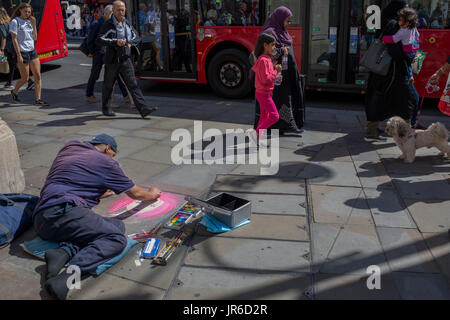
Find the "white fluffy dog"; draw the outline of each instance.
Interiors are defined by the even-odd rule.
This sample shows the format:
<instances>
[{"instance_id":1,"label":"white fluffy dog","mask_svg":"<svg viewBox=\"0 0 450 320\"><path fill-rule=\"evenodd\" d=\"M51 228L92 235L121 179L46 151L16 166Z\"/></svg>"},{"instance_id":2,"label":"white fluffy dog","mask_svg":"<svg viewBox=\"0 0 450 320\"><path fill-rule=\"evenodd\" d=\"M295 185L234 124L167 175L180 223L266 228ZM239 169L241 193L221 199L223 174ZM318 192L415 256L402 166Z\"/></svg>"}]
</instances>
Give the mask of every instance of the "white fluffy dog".
<instances>
[{"instance_id":1,"label":"white fluffy dog","mask_svg":"<svg viewBox=\"0 0 450 320\"><path fill-rule=\"evenodd\" d=\"M426 130L413 130L406 121L399 117L393 117L387 122L386 133L394 138L396 144L402 152L402 155L398 158L408 163L413 163L415 159L416 150L425 147L431 148L435 147L441 151L440 156L445 156L450 157L450 146L448 142L449 133L445 126L439 122L433 124Z\"/></svg>"}]
</instances>

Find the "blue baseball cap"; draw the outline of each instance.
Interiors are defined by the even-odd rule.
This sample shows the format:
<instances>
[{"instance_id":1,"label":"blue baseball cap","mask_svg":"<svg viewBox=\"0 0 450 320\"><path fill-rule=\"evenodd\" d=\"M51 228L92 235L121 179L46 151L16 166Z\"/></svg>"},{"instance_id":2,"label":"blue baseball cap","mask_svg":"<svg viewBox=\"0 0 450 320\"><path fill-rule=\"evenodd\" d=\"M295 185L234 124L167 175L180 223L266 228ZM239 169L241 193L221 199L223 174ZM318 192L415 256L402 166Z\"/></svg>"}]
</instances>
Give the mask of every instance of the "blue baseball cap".
<instances>
[{"instance_id":1,"label":"blue baseball cap","mask_svg":"<svg viewBox=\"0 0 450 320\"><path fill-rule=\"evenodd\" d=\"M109 145L114 152L117 152L117 143L113 137L109 135L105 134L101 134L97 136L92 140L90 141L89 142L94 145L100 144Z\"/></svg>"}]
</instances>

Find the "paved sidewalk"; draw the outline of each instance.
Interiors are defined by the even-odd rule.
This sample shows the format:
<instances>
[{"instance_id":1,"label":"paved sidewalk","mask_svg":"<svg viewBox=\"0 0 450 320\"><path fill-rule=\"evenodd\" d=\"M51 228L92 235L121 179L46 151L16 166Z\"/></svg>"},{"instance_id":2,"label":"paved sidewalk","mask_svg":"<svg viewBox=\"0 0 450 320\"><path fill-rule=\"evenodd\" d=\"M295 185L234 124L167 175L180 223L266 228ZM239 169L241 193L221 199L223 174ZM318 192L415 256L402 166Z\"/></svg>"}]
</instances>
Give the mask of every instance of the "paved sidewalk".
<instances>
[{"instance_id":1,"label":"paved sidewalk","mask_svg":"<svg viewBox=\"0 0 450 320\"><path fill-rule=\"evenodd\" d=\"M450 299L450 241L447 231L450 227L450 161L439 158L435 149L420 150L415 164L404 164L395 158L401 154L391 139L383 143L367 143L363 141L364 112L308 105L306 132L300 137L280 137L280 171L275 177L259 176L260 165L172 165L170 157L172 148L178 142L171 142L172 130L183 127L193 133L194 120L203 120L203 130L214 128L221 130L252 127L253 105L237 101L214 101L155 97L147 100L161 107L150 120L142 120L135 109L124 106L116 110L117 118L108 118L100 115L100 104L86 105L82 89L45 90L45 96L52 107L42 108L25 104L10 105L7 95L0 98L0 116L15 132L27 185L26 192L38 195L54 158L65 142L74 139L87 140L101 132L116 136L120 150L117 159L124 170L136 183L144 186L155 185L167 192L204 197L225 191L252 201L253 213L251 224L229 233L214 236L201 227L188 245L179 249L166 267L156 267L145 260L139 268L135 263L137 248L131 250L123 260L99 277L83 280L82 290L70 294L70 299L398 299ZM8 248L0 250L0 299L49 299L42 287L45 264L24 253L19 244L34 237L34 231L29 230ZM367 268L374 265L382 269L381 290L367 290ZM119 197L102 202L95 210L106 216L109 205ZM125 221L129 233L142 226L131 218ZM33 101L33 92L22 92L22 101ZM438 119L424 116L422 120L426 125ZM449 129L450 118L438 117ZM147 220L148 225L156 224L156 220ZM163 237L171 236L163 230Z\"/></svg>"}]
</instances>

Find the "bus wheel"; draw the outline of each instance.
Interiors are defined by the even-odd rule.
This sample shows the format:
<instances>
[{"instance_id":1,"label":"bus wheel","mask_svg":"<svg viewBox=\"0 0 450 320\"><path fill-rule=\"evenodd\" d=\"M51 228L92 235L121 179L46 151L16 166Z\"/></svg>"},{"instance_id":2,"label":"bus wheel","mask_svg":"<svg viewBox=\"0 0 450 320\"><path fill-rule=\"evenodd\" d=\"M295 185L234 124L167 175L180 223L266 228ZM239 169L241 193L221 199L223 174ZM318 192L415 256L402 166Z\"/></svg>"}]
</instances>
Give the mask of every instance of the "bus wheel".
<instances>
[{"instance_id":1,"label":"bus wheel","mask_svg":"<svg viewBox=\"0 0 450 320\"><path fill-rule=\"evenodd\" d=\"M248 78L250 67L247 54L240 50L234 49L227 49L220 52L213 57L208 68L208 80L211 87L216 94L222 97L229 98L244 98L251 92L251 83Z\"/></svg>"}]
</instances>

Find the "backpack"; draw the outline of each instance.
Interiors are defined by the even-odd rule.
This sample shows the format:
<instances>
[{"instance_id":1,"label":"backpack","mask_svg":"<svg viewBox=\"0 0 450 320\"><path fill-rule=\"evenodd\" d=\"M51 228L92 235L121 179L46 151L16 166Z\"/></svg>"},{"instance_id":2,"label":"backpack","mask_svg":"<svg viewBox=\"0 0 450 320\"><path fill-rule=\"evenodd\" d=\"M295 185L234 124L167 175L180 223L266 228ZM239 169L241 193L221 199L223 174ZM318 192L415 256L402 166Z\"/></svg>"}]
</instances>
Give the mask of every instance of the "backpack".
<instances>
[{"instance_id":1,"label":"backpack","mask_svg":"<svg viewBox=\"0 0 450 320\"><path fill-rule=\"evenodd\" d=\"M32 214L34 209L39 201L39 197L25 194L0 194L0 248L3 248L7 246L18 236L32 226Z\"/></svg>"}]
</instances>

